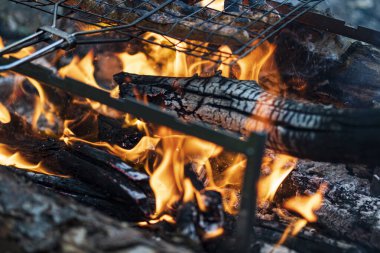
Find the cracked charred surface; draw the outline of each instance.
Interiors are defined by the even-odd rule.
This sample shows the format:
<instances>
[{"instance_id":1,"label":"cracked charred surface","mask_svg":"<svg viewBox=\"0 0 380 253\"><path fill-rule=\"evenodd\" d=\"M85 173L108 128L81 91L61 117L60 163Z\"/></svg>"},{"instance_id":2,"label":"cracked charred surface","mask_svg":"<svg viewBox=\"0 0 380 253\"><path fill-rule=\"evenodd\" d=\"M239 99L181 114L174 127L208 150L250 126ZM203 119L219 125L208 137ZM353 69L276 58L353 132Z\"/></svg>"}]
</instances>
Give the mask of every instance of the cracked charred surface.
<instances>
[{"instance_id":1,"label":"cracked charred surface","mask_svg":"<svg viewBox=\"0 0 380 253\"><path fill-rule=\"evenodd\" d=\"M119 221L113 220L81 205L32 185L23 178L5 169L0 174L0 251L7 252L45 252L134 252L138 249L148 252L191 252L184 247L171 245L162 241L155 241L149 236Z\"/></svg>"},{"instance_id":2,"label":"cracked charred surface","mask_svg":"<svg viewBox=\"0 0 380 253\"><path fill-rule=\"evenodd\" d=\"M269 133L267 146L274 150L302 158L324 161L337 162L372 163L378 163L379 142L380 140L377 133L380 127L380 111L373 109L364 110L344 109L337 109L333 107L286 99L270 94L264 90L254 81L240 81L217 76L204 78L196 76L189 78L178 78L147 76L124 73L116 74L114 78L120 87L120 98L134 96L136 91L147 96L150 102L163 106L166 110L174 113L186 121L203 121L233 131L246 135L252 131L265 131Z\"/></svg>"},{"instance_id":3,"label":"cracked charred surface","mask_svg":"<svg viewBox=\"0 0 380 253\"><path fill-rule=\"evenodd\" d=\"M293 171L283 184L282 189L278 192L293 195L297 193L304 194L316 191L322 183L327 183L328 187L323 204L321 209L317 211L318 219L317 225L319 232L330 234L335 238L339 238L358 243L374 251L378 251L380 248L379 237L380 239L380 198L370 195L370 176L365 173L372 169L364 166L352 166L341 164L334 164L315 162L300 160L297 165L296 170ZM287 196L278 196L283 198Z\"/></svg>"}]
</instances>

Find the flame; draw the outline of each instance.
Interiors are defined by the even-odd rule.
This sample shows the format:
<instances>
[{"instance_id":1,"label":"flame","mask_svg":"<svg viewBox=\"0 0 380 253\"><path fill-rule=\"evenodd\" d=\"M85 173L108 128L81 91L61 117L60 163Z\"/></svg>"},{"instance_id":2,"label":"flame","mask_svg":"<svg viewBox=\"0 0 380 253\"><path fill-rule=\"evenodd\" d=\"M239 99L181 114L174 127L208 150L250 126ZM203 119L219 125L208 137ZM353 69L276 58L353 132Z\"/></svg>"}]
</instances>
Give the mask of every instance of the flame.
<instances>
[{"instance_id":1,"label":"flame","mask_svg":"<svg viewBox=\"0 0 380 253\"><path fill-rule=\"evenodd\" d=\"M35 97L35 105L32 119L32 123L31 123L34 130L38 130L38 122L42 115L43 116L44 116L50 126L54 125L55 121L55 116L54 112L56 111L53 104L47 99L47 96L43 88L39 82L34 79L27 77L30 83L34 86L38 93L38 96Z\"/></svg>"},{"instance_id":2,"label":"flame","mask_svg":"<svg viewBox=\"0 0 380 253\"><path fill-rule=\"evenodd\" d=\"M323 201L323 196L327 189L327 184L322 184L316 193L309 196L296 196L292 198L285 201L284 206L287 209L296 212L302 216L302 218L296 218L290 223L277 243L275 247L277 247L285 242L289 235L291 236L295 236L306 226L308 222L317 222L317 217L314 212L320 209L322 205Z\"/></svg>"},{"instance_id":3,"label":"flame","mask_svg":"<svg viewBox=\"0 0 380 253\"><path fill-rule=\"evenodd\" d=\"M145 75L158 75L165 76L188 77L197 74L203 76L212 74L217 70L221 71L222 75L226 77L235 77L242 80L254 80L259 81L260 77L260 73L268 68L275 69L274 63L270 60L275 51L276 47L268 42L264 43L251 52L244 58L237 60L235 56L228 57L232 52L230 48L226 46L222 46L218 49L221 53L219 58L223 63L218 66L213 62L204 60L197 57L187 55L182 51L190 50L193 46L172 38L165 37L148 31L142 39L154 42L156 44L146 44L148 54L141 52L135 54L131 54L127 52L116 54L122 63L124 72ZM164 44L175 45L175 51L159 46ZM229 65L236 61L235 67ZM215 55L214 60L219 60ZM266 66L268 62L271 66ZM280 76L276 71L276 76Z\"/></svg>"},{"instance_id":4,"label":"flame","mask_svg":"<svg viewBox=\"0 0 380 253\"><path fill-rule=\"evenodd\" d=\"M11 57L22 58L31 54L35 52L35 48L32 46L28 46L30 47L23 48L17 52L9 54L3 55L6 57ZM4 48L4 42L2 38L0 36L0 49Z\"/></svg>"},{"instance_id":5,"label":"flame","mask_svg":"<svg viewBox=\"0 0 380 253\"><path fill-rule=\"evenodd\" d=\"M9 112L7 108L1 103L0 104L0 122L4 124L6 124L10 122L11 121L11 117Z\"/></svg>"},{"instance_id":6,"label":"flame","mask_svg":"<svg viewBox=\"0 0 380 253\"><path fill-rule=\"evenodd\" d=\"M223 11L224 9L224 0L204 0L200 2L199 1L199 5L203 7L206 7L214 9L219 11Z\"/></svg>"},{"instance_id":7,"label":"flame","mask_svg":"<svg viewBox=\"0 0 380 253\"><path fill-rule=\"evenodd\" d=\"M201 195L192 182L184 173L190 163L195 173L206 175L204 183L205 190L212 190L219 191L223 197L223 205L225 210L233 215L237 212L239 203L239 195L246 162L246 158L241 155L234 155L228 159L229 166L222 171L213 168L211 160L217 158L222 153L223 149L217 145L189 136L181 135L167 128L161 127L152 131L145 122L127 115L115 114L119 117L123 117L125 127L135 126L146 134L135 147L129 150L106 142L87 141L84 137L78 137L70 127L71 121L65 121L63 134L61 138L68 146L75 142L80 142L106 149L111 153L127 161L143 164L146 171L150 176L150 185L154 193L156 201L156 209L151 222L164 219L173 222L173 218L165 213L173 208L177 202L181 201L185 202L196 201L201 210L205 209ZM275 51L275 46L267 42L260 46L242 59L238 60L234 66L227 65L237 59L225 57L233 52L226 46L222 46L218 49L222 52L219 57L225 64L218 64L188 55L180 51L190 50L193 46L177 40L152 33L146 33L143 39L155 42L155 44L145 44L144 52L132 53L124 52L116 55L121 62L124 71L137 74L187 77L195 74L204 75L210 75L219 70L223 76L241 79L259 81L261 72ZM279 186L294 167L296 159L286 156L278 156L277 160L270 165L271 173L261 179L258 187L260 201L272 201ZM61 77L73 78L105 91L110 92L110 96L116 97L118 92L117 87L111 91L99 85L94 76L95 68L93 63L95 58L93 51L89 51L82 59L77 56L66 66L62 67L58 72ZM39 98L33 119L33 127L36 128L38 119L43 113L49 120L50 105L40 84L31 78L31 83L35 86L39 94ZM109 115L112 110L106 106L87 99L83 101L76 101L76 103L86 103L99 112ZM199 4L223 11L224 1L203 1ZM222 234L224 229L218 229L207 234L204 238L213 238ZM177 51L161 47L162 44L174 45ZM149 154L153 149L157 156L152 158Z\"/></svg>"},{"instance_id":8,"label":"flame","mask_svg":"<svg viewBox=\"0 0 380 253\"><path fill-rule=\"evenodd\" d=\"M316 193L310 196L296 196L288 200L284 203L284 207L287 209L298 213L309 222L315 222L317 221L317 217L314 212L314 211L319 210L321 206L323 201L323 195L326 190L327 190L327 186L326 184L322 184L319 189Z\"/></svg>"},{"instance_id":9,"label":"flame","mask_svg":"<svg viewBox=\"0 0 380 253\"><path fill-rule=\"evenodd\" d=\"M4 144L0 144L0 164L4 166L13 166L18 168L46 174L52 174L48 172L48 170L42 165L42 161L37 164L30 163L29 161L28 161L18 152L13 151L9 146Z\"/></svg>"},{"instance_id":10,"label":"flame","mask_svg":"<svg viewBox=\"0 0 380 253\"><path fill-rule=\"evenodd\" d=\"M278 188L285 179L294 168L298 159L285 155L277 155L274 160L275 161L271 161L267 157L263 162L263 167L269 167L271 171L269 175L265 176L262 176L258 183L258 199L263 202L264 201L273 201L273 200Z\"/></svg>"}]
</instances>

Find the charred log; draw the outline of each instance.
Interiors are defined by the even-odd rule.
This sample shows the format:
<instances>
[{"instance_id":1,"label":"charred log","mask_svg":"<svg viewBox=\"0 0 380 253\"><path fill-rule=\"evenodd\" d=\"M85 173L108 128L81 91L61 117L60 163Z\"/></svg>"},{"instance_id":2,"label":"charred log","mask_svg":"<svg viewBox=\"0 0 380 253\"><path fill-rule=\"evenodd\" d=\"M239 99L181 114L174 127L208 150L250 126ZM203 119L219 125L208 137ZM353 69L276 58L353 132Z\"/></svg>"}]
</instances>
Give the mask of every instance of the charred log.
<instances>
[{"instance_id":1,"label":"charred log","mask_svg":"<svg viewBox=\"0 0 380 253\"><path fill-rule=\"evenodd\" d=\"M298 164L296 169L284 183L282 189L278 192L287 193L294 196L297 193L303 194L316 191L321 183L328 183L328 190L325 195L325 199L322 208L317 211L318 219L317 228L319 232L332 235L336 238L340 238L358 243L364 247L377 251L380 249L379 239L380 237L380 199L370 195L370 178L361 178L350 173L350 166L340 164L336 165L323 163L312 162L301 160Z\"/></svg>"},{"instance_id":2,"label":"charred log","mask_svg":"<svg viewBox=\"0 0 380 253\"><path fill-rule=\"evenodd\" d=\"M101 189L97 188L78 179L59 176L42 174L10 167L1 167L1 170L8 170L13 173L19 175L50 192L59 194L72 199L84 205L95 209L104 214L113 218L125 221L137 221L141 220L141 215L138 210L130 206L126 207L128 203L114 200L111 196Z\"/></svg>"},{"instance_id":3,"label":"charred log","mask_svg":"<svg viewBox=\"0 0 380 253\"><path fill-rule=\"evenodd\" d=\"M75 144L67 147L63 142L52 139L32 131L30 125L17 115L11 113L12 117L11 123L5 124L0 124L0 143L6 144L11 148L19 152L29 161L36 163L42 161L43 165L51 170L49 173L64 175L68 175L81 180L94 187L99 187L103 192L107 194L108 199L124 203L141 219L147 218L151 213L154 208L154 203L153 194L148 183L148 175L143 172L135 170L118 158L105 152L89 146Z\"/></svg>"},{"instance_id":4,"label":"charred log","mask_svg":"<svg viewBox=\"0 0 380 253\"><path fill-rule=\"evenodd\" d=\"M253 81L241 81L229 79L219 76L204 78L195 76L190 78L172 78L134 75L134 74L121 73L115 76L115 80L120 86L120 97L133 96L134 89L147 96L150 102L163 106L166 110L174 113L184 120L192 120L210 123L245 135L252 131L268 131L268 147L277 151L298 157L331 162L378 163L379 140L377 133L380 127L380 113L376 110L337 109L330 106L326 106L286 99L270 94L265 91Z\"/></svg>"}]
</instances>

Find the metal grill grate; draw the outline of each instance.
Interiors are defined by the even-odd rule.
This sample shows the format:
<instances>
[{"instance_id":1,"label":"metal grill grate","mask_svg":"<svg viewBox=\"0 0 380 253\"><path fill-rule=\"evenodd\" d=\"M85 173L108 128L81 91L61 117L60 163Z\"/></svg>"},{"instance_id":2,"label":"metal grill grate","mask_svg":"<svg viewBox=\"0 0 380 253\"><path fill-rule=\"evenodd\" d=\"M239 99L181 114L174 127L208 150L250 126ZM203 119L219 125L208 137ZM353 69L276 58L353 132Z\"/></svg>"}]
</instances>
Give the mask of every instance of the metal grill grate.
<instances>
[{"instance_id":1,"label":"metal grill grate","mask_svg":"<svg viewBox=\"0 0 380 253\"><path fill-rule=\"evenodd\" d=\"M53 27L55 27L57 18L67 18L86 25L86 29L68 34L64 39L71 44L91 44L129 41L133 39L157 45L220 64L226 64L231 65L248 54L287 25L319 4L322 0L298 0L270 1L254 0L247 1L231 0L220 1L224 7L224 11L218 11L212 8L217 0L207 2L203 7L199 4L191 5L184 3L192 1L178 0L155 1L109 0L9 0L53 14L55 13ZM146 32L156 33L164 39L165 43L158 43L146 36ZM291 8L282 8L285 6L291 6ZM226 44L229 48L220 46ZM288 10L285 14L284 9Z\"/></svg>"}]
</instances>

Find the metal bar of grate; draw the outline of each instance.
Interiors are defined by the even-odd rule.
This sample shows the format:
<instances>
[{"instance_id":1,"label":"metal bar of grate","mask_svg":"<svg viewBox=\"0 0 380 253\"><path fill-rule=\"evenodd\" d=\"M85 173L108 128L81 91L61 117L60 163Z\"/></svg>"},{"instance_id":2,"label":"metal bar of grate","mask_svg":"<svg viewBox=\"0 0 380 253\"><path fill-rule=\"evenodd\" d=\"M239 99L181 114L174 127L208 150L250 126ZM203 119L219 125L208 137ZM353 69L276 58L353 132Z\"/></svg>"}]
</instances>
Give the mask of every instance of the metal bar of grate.
<instances>
[{"instance_id":1,"label":"metal bar of grate","mask_svg":"<svg viewBox=\"0 0 380 253\"><path fill-rule=\"evenodd\" d=\"M96 88L76 80L68 78L60 78L52 71L44 67L29 63L14 67L12 71L34 79L50 86L61 89L73 95L84 97L111 107L115 109L141 118L149 122L168 127L175 130L216 144L230 151L244 154L247 159L247 163L243 180L243 188L241 198L240 209L237 222L235 247L238 251L243 253L248 252L253 239L252 236L254 232L253 228L256 214L256 202L257 198L256 187L260 174L260 170L265 146L266 134L253 132L247 140L242 140L238 135L224 131L219 131L205 124L200 124L192 122L184 122L174 115L165 112L155 105L144 104L132 98L126 98L120 99L112 98L108 92ZM0 57L0 64L12 64L17 59L8 59Z\"/></svg>"}]
</instances>

